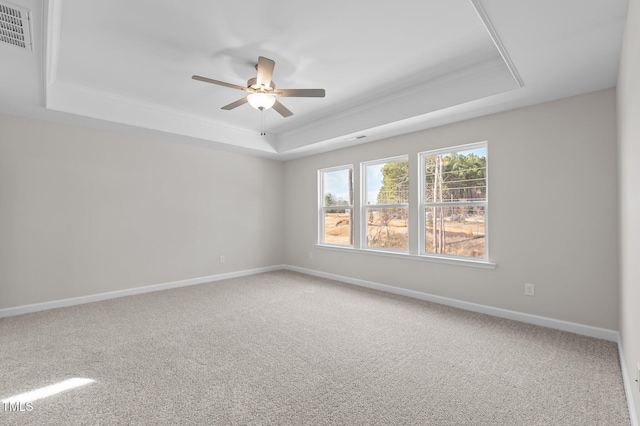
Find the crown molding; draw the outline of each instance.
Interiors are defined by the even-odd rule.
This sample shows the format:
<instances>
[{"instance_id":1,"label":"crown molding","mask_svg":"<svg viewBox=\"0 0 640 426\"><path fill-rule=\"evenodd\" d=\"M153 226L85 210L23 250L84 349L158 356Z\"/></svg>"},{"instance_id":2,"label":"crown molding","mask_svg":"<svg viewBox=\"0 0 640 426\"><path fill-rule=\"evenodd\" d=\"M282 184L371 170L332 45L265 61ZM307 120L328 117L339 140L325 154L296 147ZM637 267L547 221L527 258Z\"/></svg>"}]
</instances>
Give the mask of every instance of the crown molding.
<instances>
[{"instance_id":1,"label":"crown molding","mask_svg":"<svg viewBox=\"0 0 640 426\"><path fill-rule=\"evenodd\" d=\"M470 0L471 3L483 24L494 44L519 87L520 88L525 87L524 82L509 55L501 40L480 0Z\"/></svg>"}]
</instances>

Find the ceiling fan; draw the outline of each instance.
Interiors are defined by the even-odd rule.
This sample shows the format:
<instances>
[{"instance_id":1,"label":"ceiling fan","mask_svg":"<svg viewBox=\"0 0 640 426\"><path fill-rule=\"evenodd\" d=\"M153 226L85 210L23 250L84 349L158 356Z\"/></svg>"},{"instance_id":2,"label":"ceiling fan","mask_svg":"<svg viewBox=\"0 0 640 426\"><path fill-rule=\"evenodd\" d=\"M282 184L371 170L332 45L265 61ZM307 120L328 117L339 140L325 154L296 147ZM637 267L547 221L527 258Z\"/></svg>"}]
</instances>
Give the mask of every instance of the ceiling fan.
<instances>
[{"instance_id":1,"label":"ceiling fan","mask_svg":"<svg viewBox=\"0 0 640 426\"><path fill-rule=\"evenodd\" d=\"M224 82L196 75L192 75L192 79L240 90L249 93L246 97L222 107L223 110L231 110L244 104L248 103L255 108L261 110L272 108L284 117L288 117L294 114L278 101L277 97L325 97L325 89L280 89L276 90L276 85L272 80L272 76L275 65L273 60L260 56L256 65L257 77L252 78L247 81L247 86L245 87Z\"/></svg>"}]
</instances>

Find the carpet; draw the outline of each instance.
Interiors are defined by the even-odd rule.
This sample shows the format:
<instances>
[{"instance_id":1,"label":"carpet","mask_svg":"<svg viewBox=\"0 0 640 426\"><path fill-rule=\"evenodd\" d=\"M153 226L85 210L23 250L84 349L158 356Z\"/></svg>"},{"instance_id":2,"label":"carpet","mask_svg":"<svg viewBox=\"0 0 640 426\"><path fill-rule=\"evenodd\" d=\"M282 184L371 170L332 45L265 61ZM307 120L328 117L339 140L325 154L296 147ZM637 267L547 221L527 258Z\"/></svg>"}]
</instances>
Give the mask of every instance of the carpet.
<instances>
[{"instance_id":1,"label":"carpet","mask_svg":"<svg viewBox=\"0 0 640 426\"><path fill-rule=\"evenodd\" d=\"M88 424L269 425L630 425L617 351L615 343L434 304L287 271L277 271L252 276L80 305L0 319L0 399L80 378L89 382L31 402L18 407L0 403L0 425Z\"/></svg>"}]
</instances>

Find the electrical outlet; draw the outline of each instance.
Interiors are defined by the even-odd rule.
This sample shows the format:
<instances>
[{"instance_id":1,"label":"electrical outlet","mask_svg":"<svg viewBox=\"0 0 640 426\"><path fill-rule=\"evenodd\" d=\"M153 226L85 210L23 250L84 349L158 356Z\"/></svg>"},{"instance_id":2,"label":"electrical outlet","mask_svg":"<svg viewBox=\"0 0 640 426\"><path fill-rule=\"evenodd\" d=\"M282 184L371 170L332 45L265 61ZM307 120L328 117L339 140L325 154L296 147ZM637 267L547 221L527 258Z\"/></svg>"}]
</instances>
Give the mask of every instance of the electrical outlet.
<instances>
[{"instance_id":1,"label":"electrical outlet","mask_svg":"<svg viewBox=\"0 0 640 426\"><path fill-rule=\"evenodd\" d=\"M225 263L225 256L220 256L219 260L221 264L222 263Z\"/></svg>"},{"instance_id":2,"label":"electrical outlet","mask_svg":"<svg viewBox=\"0 0 640 426\"><path fill-rule=\"evenodd\" d=\"M530 283L525 283L525 295L528 296L534 296L535 294L535 288L534 284Z\"/></svg>"}]
</instances>

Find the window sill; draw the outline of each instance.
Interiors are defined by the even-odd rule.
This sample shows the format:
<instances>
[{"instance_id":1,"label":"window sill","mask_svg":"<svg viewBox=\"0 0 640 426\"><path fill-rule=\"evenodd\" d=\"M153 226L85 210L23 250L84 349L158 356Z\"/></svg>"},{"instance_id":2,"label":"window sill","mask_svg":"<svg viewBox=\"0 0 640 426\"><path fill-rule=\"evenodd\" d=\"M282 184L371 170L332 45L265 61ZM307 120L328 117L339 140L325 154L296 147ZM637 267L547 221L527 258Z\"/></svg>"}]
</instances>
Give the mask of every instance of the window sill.
<instances>
[{"instance_id":1,"label":"window sill","mask_svg":"<svg viewBox=\"0 0 640 426\"><path fill-rule=\"evenodd\" d=\"M359 253L410 260L413 260L462 266L485 269L495 269L498 264L482 260L476 260L450 257L446 257L423 255L416 255L407 253L369 249L361 249L357 248L331 245L321 244L315 244L314 246L321 249L331 250L345 252Z\"/></svg>"}]
</instances>

